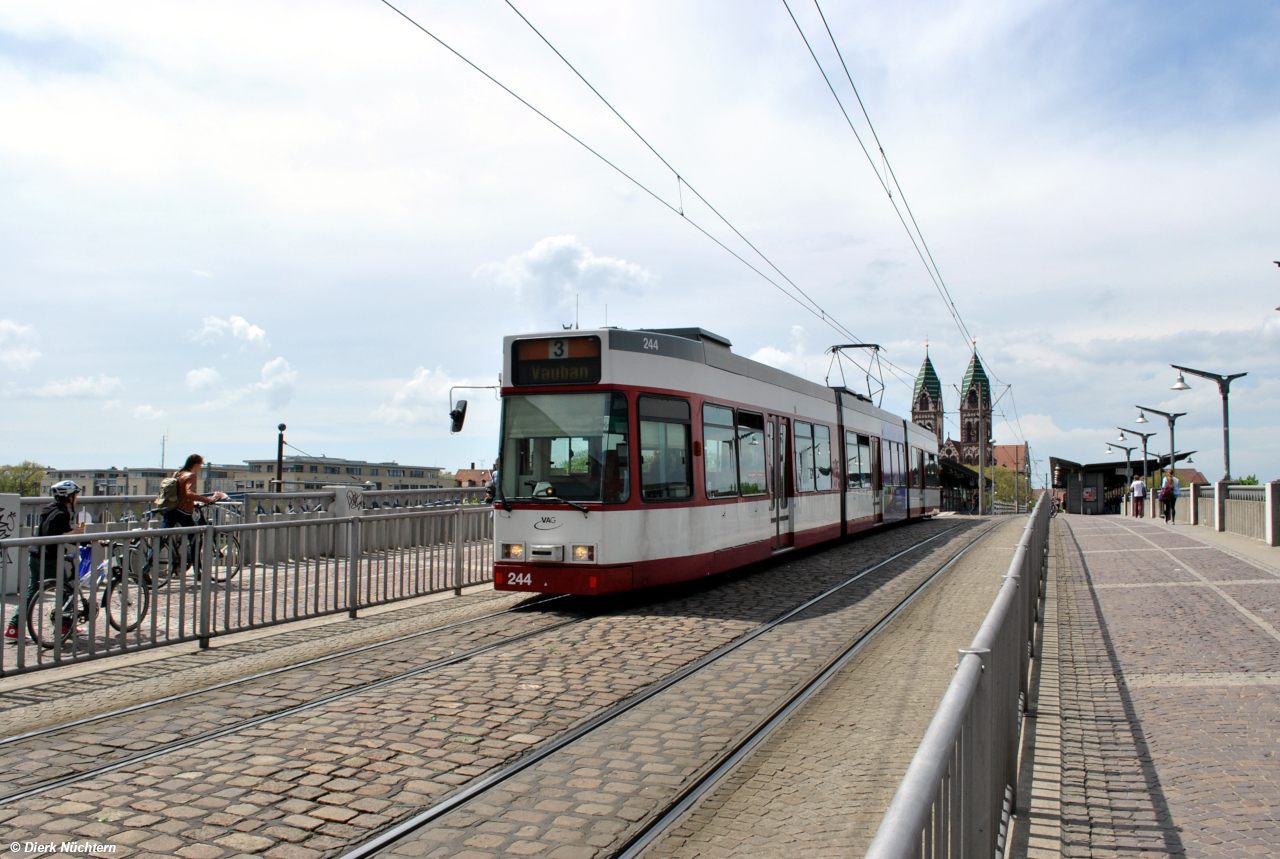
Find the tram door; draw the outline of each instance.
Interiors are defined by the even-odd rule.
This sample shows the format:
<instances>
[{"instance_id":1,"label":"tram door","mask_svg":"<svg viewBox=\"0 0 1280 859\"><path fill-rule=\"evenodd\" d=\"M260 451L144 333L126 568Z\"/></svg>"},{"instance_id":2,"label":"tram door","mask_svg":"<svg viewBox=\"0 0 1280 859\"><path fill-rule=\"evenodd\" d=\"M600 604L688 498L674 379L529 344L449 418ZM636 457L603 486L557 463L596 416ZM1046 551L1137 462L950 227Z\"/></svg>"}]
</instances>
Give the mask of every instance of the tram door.
<instances>
[{"instance_id":1,"label":"tram door","mask_svg":"<svg viewBox=\"0 0 1280 859\"><path fill-rule=\"evenodd\" d=\"M774 526L774 552L793 546L793 532L791 510L787 493L790 458L787 453L789 446L789 420L785 417L769 415L766 428L770 496L769 505L771 522Z\"/></svg>"}]
</instances>

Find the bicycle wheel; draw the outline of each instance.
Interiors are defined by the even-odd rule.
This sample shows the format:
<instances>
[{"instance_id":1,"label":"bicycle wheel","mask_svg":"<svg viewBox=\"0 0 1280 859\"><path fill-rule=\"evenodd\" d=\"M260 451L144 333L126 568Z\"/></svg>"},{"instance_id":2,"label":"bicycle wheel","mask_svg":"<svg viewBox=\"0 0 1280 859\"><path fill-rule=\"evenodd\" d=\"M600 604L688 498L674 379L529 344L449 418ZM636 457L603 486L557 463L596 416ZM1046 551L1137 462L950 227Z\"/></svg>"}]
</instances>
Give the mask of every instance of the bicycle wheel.
<instances>
[{"instance_id":1,"label":"bicycle wheel","mask_svg":"<svg viewBox=\"0 0 1280 859\"><path fill-rule=\"evenodd\" d=\"M28 629L32 640L37 642L46 649L52 649L60 643L65 644L74 636L77 620L81 614L87 615L87 604L77 611L77 603L84 600L75 588L70 594L63 593L63 611L58 611L59 583L55 580L44 580L37 591L33 593L28 604Z\"/></svg>"},{"instance_id":2,"label":"bicycle wheel","mask_svg":"<svg viewBox=\"0 0 1280 859\"><path fill-rule=\"evenodd\" d=\"M211 578L213 582L220 583L226 582L240 571L242 563L240 541L235 534L220 533L216 535L212 555L212 563Z\"/></svg>"},{"instance_id":3,"label":"bicycle wheel","mask_svg":"<svg viewBox=\"0 0 1280 859\"><path fill-rule=\"evenodd\" d=\"M138 574L130 572L124 575L113 575L107 582L104 602L109 623L117 631L131 632L138 628L149 611L150 593Z\"/></svg>"}]
</instances>

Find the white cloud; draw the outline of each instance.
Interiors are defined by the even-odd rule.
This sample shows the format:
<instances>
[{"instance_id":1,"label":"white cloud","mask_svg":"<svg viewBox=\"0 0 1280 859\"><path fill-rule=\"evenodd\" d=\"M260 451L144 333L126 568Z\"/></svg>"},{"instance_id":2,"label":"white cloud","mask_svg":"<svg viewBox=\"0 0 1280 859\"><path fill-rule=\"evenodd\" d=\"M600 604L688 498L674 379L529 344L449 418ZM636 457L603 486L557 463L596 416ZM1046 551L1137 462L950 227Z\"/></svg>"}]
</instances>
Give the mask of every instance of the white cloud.
<instances>
[{"instance_id":1,"label":"white cloud","mask_svg":"<svg viewBox=\"0 0 1280 859\"><path fill-rule=\"evenodd\" d=\"M215 387L222 379L221 375L215 368L209 367L190 370L186 375L185 384L188 389L195 391Z\"/></svg>"},{"instance_id":2,"label":"white cloud","mask_svg":"<svg viewBox=\"0 0 1280 859\"><path fill-rule=\"evenodd\" d=\"M45 398L69 398L102 397L123 391L124 387L120 379L100 374L96 376L87 376L75 377L63 380L46 382L42 387L30 391L35 396Z\"/></svg>"},{"instance_id":3,"label":"white cloud","mask_svg":"<svg viewBox=\"0 0 1280 859\"><path fill-rule=\"evenodd\" d=\"M132 413L134 417L140 420L155 420L167 418L167 413L163 410L155 408L148 404L139 406L133 409Z\"/></svg>"},{"instance_id":4,"label":"white cloud","mask_svg":"<svg viewBox=\"0 0 1280 859\"><path fill-rule=\"evenodd\" d=\"M443 421L448 411L449 388L466 382L451 379L442 369L437 368L434 372L424 367L418 367L411 378L396 391L390 402L382 405L375 411L374 418L387 424L396 425L421 423L425 420Z\"/></svg>"},{"instance_id":5,"label":"white cloud","mask_svg":"<svg viewBox=\"0 0 1280 859\"><path fill-rule=\"evenodd\" d=\"M26 370L42 355L32 344L36 337L35 329L29 325L21 325L7 319L0 319L0 362L11 370Z\"/></svg>"},{"instance_id":6,"label":"white cloud","mask_svg":"<svg viewBox=\"0 0 1280 859\"><path fill-rule=\"evenodd\" d=\"M265 393L268 403L273 408L278 408L288 404L293 398L295 394L294 383L298 375L283 357L278 357L264 364L261 373L261 381L253 385L253 389Z\"/></svg>"},{"instance_id":7,"label":"white cloud","mask_svg":"<svg viewBox=\"0 0 1280 859\"><path fill-rule=\"evenodd\" d=\"M192 274L198 277L205 279L213 279L214 275L210 272L205 270L192 270Z\"/></svg>"},{"instance_id":8,"label":"white cloud","mask_svg":"<svg viewBox=\"0 0 1280 859\"><path fill-rule=\"evenodd\" d=\"M808 346L808 334L802 325L793 325L790 330L792 341L790 350L769 344L749 355L751 359L802 377L819 384L824 384L829 371L831 374L831 384L841 384L839 370L833 363L830 355L823 351L811 352ZM863 385L862 377L847 374L859 372L846 364L846 373L848 377L848 388L861 391Z\"/></svg>"},{"instance_id":9,"label":"white cloud","mask_svg":"<svg viewBox=\"0 0 1280 859\"><path fill-rule=\"evenodd\" d=\"M572 234L545 238L536 243L529 251L509 257L505 262L485 264L476 269L473 276L490 278L498 284L512 288L518 299L528 307L552 316L572 306L575 296L600 300L611 295L638 293L655 278L644 267L619 259L596 255Z\"/></svg>"},{"instance_id":10,"label":"white cloud","mask_svg":"<svg viewBox=\"0 0 1280 859\"><path fill-rule=\"evenodd\" d=\"M230 336L246 345L255 345L264 346L269 345L266 340L264 329L247 321L242 317L233 315L226 319L213 316L204 317L201 330L192 333L192 338L203 343L212 343L225 336Z\"/></svg>"}]
</instances>

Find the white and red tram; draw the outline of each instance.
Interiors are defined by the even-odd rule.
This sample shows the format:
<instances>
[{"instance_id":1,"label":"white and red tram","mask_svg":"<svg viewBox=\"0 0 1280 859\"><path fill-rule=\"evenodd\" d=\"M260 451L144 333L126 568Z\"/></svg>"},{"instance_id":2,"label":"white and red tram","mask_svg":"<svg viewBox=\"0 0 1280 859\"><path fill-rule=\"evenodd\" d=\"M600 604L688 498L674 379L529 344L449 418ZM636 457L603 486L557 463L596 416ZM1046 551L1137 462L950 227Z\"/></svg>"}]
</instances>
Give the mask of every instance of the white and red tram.
<instances>
[{"instance_id":1,"label":"white and red tram","mask_svg":"<svg viewBox=\"0 0 1280 859\"><path fill-rule=\"evenodd\" d=\"M876 407L864 396L814 383L731 353L729 340L697 328L649 330L608 329L509 336L504 341L502 430L495 517L496 560L495 585L498 589L566 594L601 594L651 587L710 575L883 524L937 513L941 504L934 433Z\"/></svg>"}]
</instances>

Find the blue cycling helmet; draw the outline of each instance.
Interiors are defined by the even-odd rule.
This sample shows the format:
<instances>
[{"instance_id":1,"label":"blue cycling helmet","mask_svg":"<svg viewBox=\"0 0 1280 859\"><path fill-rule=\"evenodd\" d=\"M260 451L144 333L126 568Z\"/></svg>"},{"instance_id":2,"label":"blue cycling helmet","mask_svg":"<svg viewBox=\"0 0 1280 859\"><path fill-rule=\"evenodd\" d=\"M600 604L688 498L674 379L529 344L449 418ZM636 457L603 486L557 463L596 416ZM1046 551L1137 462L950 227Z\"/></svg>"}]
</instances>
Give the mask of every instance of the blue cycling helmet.
<instances>
[{"instance_id":1,"label":"blue cycling helmet","mask_svg":"<svg viewBox=\"0 0 1280 859\"><path fill-rule=\"evenodd\" d=\"M81 487L73 481L69 480L65 480L53 485L50 490L53 497L58 498L68 498L81 492Z\"/></svg>"}]
</instances>

